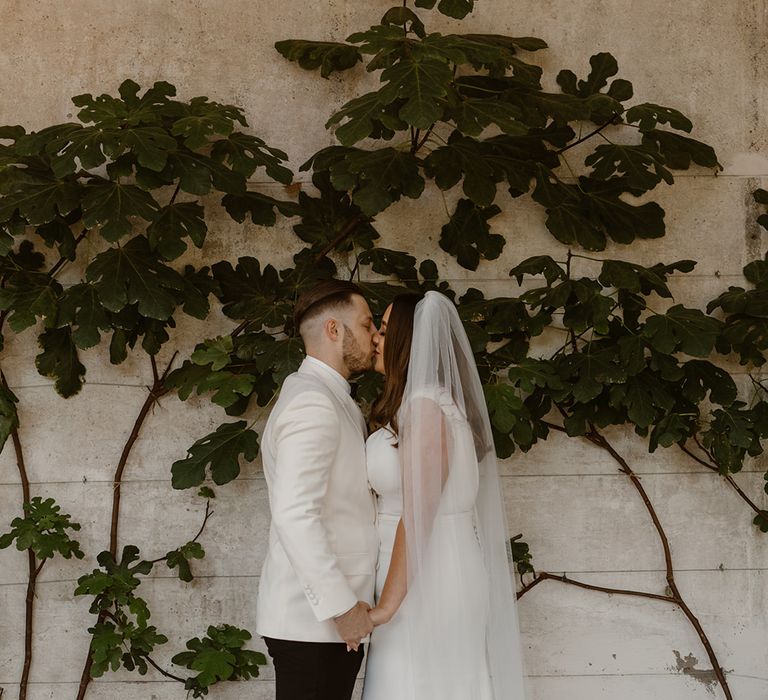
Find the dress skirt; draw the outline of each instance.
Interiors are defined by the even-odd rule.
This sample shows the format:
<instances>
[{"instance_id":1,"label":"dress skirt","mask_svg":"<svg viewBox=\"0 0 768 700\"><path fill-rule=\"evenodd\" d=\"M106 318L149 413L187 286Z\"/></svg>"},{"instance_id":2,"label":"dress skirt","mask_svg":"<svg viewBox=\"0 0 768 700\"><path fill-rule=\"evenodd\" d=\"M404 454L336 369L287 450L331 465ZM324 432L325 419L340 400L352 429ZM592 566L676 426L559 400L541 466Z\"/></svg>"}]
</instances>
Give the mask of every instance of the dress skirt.
<instances>
[{"instance_id":1,"label":"dress skirt","mask_svg":"<svg viewBox=\"0 0 768 700\"><path fill-rule=\"evenodd\" d=\"M428 590L419 590L419 580L413 582L400 608L389 622L373 630L368 650L363 700L493 700L486 653L486 634L488 610L487 578L472 511L439 514L435 520L422 578L429 586ZM378 513L380 547L376 578L376 601L380 597L389 567L399 515Z\"/></svg>"}]
</instances>

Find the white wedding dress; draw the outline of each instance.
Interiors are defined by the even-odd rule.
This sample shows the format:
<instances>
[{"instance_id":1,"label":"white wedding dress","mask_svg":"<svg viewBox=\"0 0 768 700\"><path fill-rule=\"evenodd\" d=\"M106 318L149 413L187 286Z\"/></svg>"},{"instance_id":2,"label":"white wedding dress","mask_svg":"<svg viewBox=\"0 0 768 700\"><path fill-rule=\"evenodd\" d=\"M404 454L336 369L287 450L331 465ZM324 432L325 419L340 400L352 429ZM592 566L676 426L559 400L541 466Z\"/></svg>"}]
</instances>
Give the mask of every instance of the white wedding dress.
<instances>
[{"instance_id":1,"label":"white wedding dress","mask_svg":"<svg viewBox=\"0 0 768 700\"><path fill-rule=\"evenodd\" d=\"M444 393L439 400L452 447L450 465L434 523L423 567L417 578L429 582L430 590L413 593L419 582L413 581L401 606L390 622L374 629L368 648L363 700L493 700L486 649L486 637L488 614L488 578L477 528L475 504L478 490L478 469L472 437L468 424L455 404ZM376 577L376 601L380 597L388 571L396 530L403 512L401 469L396 440L388 430L380 429L368 436L366 455L369 482L377 496L378 526L380 545Z\"/></svg>"}]
</instances>

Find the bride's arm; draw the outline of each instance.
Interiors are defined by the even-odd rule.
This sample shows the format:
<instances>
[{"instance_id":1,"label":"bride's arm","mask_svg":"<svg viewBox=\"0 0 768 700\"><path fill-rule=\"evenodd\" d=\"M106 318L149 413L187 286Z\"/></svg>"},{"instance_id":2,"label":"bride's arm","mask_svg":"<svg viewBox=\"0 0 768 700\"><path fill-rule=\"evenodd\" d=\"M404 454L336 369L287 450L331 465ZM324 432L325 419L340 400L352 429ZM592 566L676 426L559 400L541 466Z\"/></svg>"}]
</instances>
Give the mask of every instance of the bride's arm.
<instances>
[{"instance_id":1,"label":"bride's arm","mask_svg":"<svg viewBox=\"0 0 768 700\"><path fill-rule=\"evenodd\" d=\"M390 564L381 597L376 606L369 611L370 618L373 624L377 626L388 622L399 608L407 592L407 560L405 542L405 529L401 518L397 527Z\"/></svg>"},{"instance_id":2,"label":"bride's arm","mask_svg":"<svg viewBox=\"0 0 768 700\"><path fill-rule=\"evenodd\" d=\"M443 488L448 475L448 433L443 412L436 402L428 398L415 399L411 414L400 431L414 430L419 432L418 449L412 453L407 447L410 441L406 431L401 437L401 456L403 471L404 515L415 529L417 522L422 531L414 534L423 546L428 539L439 506ZM397 528L388 572L379 602L370 612L372 622L376 625L387 623L397 611L406 595L408 577L407 570L408 552L406 544L406 528L402 517ZM418 516L413 512L418 509Z\"/></svg>"}]
</instances>

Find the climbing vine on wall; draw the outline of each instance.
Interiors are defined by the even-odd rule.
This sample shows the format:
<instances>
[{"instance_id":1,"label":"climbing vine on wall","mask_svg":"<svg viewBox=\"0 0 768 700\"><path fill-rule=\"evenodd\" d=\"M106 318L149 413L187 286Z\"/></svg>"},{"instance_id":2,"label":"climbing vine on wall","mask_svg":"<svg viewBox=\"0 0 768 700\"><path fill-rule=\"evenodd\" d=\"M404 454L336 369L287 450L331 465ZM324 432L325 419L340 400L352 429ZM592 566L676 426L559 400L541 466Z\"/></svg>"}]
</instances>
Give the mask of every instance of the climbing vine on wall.
<instances>
[{"instance_id":1,"label":"climbing vine on wall","mask_svg":"<svg viewBox=\"0 0 768 700\"><path fill-rule=\"evenodd\" d=\"M750 288L731 287L701 310L674 303L670 279L693 271L695 260L668 261L651 266L593 256L612 242L623 245L665 235L664 209L652 198L656 187L674 185L675 171L719 167L713 148L689 136L694 125L675 108L638 100L610 53L597 53L575 71L563 69L554 77L559 90L548 92L535 56L548 46L539 38L429 32L425 21L436 0L418 0L414 7L392 7L376 24L341 41L285 40L275 44L280 56L320 75L366 70L379 76L379 87L349 101L327 119L338 143L314 153L300 166L312 184L278 200L254 185L254 174L288 186L295 180L284 152L250 133L242 109L200 97L180 101L173 86L162 81L145 90L129 79L113 94L75 96L79 120L29 133L21 126L0 127L0 328L17 334L33 326L41 349L34 362L62 397L76 397L87 375L78 353L107 341L113 365L138 352L151 367L153 382L114 468L110 528L95 570L81 574L75 593L91 599L90 647L85 650L78 700L85 698L91 678L119 668L146 673L151 667L201 698L216 682L257 676L265 657L246 648L250 633L231 624L213 625L170 660L183 673L158 664L155 651L168 642L140 592L141 581L161 562L189 582L195 561L205 556L204 534L216 488L232 481L259 452L255 418L272 400L281 382L300 362L303 350L291 324L292 303L317 279L342 275L359 280L376 314L402 289L438 289L456 301L476 355L500 457L532 449L554 430L588 442L609 454L643 502L665 555L667 593L612 589L533 569L531 552L518 536L513 543L523 595L547 579L600 591L652 598L676 606L699 634L726 698L732 697L713 642L675 584L673 553L662 522L631 466L605 435L608 426L623 426L652 450L673 448L711 471L740 496L760 530L768 532L768 513L732 479L768 436L768 402L761 382L741 394L723 361L734 353L745 366L760 366L768 343L765 307L768 261L754 261L743 270ZM167 394L208 396L229 417L169 466L175 489L198 488L203 522L194 537L157 559L145 559L133 543L118 548L121 486L134 444L156 402ZM376 222L401 198L440 197L449 190L459 198L435 229L441 250L470 272L499 257L510 239L496 218L518 198L529 197L541 207L547 232L563 245L561 256L529 256L510 271L509 296L491 298L475 286L460 294L439 278L437 262L381 246ZM25 700L32 664L35 583L41 567L51 556L84 556L68 532L79 527L57 504L31 496L18 428L23 406L4 378L0 390L0 440L12 439L23 488L22 516L0 542L27 552L29 565L24 664L19 697ZM286 270L254 256L215 261L197 269L180 261L191 244L205 252L210 227L200 197L217 194L223 211L236 222L272 226L284 219L303 246ZM159 368L155 359L181 317L207 318L212 300L233 323L230 334L202 340L189 357ZM439 0L436 10L459 20L474 8L472 0ZM56 280L63 267L76 261L85 267L84 279L68 287ZM357 397L368 401L378 388L374 376L358 380ZM540 350L552 336L558 339L549 353ZM756 201L768 206L768 193L759 190ZM757 220L768 229L768 213Z\"/></svg>"}]
</instances>

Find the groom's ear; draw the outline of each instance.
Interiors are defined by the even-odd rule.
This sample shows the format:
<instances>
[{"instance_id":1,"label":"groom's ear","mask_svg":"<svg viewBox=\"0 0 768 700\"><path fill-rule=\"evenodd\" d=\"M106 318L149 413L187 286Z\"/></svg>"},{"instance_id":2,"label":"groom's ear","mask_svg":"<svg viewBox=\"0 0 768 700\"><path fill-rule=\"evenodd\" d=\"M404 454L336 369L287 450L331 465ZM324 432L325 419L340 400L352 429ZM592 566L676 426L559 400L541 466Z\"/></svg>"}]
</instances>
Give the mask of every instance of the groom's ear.
<instances>
[{"instance_id":1,"label":"groom's ear","mask_svg":"<svg viewBox=\"0 0 768 700\"><path fill-rule=\"evenodd\" d=\"M342 325L339 320L333 317L329 317L324 321L323 328L324 332L327 338L334 342L337 342L341 333Z\"/></svg>"}]
</instances>

